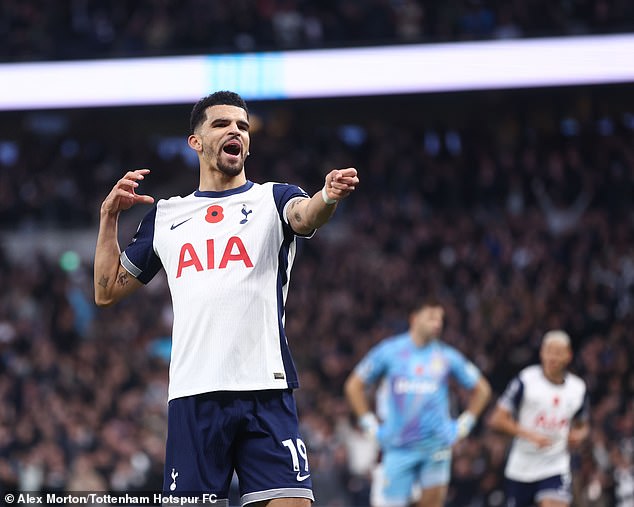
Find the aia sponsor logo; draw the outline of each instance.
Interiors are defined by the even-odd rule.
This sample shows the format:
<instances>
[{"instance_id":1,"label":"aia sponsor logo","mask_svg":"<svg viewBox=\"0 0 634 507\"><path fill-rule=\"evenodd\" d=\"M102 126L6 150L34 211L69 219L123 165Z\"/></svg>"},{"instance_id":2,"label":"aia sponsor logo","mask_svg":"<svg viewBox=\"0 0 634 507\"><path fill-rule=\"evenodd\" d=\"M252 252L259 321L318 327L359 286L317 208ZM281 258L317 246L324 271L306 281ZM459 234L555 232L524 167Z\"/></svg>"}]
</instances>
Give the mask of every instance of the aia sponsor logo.
<instances>
[{"instance_id":1,"label":"aia sponsor logo","mask_svg":"<svg viewBox=\"0 0 634 507\"><path fill-rule=\"evenodd\" d=\"M215 239L207 239L205 251L197 251L192 243L185 243L180 249L176 278L180 278L185 270L200 272L205 270L220 269L224 269L228 267L229 263L240 263L247 268L253 268L253 263L243 242L238 236L231 236L227 241L223 248L221 244L217 245ZM216 264L217 257L221 260Z\"/></svg>"},{"instance_id":2,"label":"aia sponsor logo","mask_svg":"<svg viewBox=\"0 0 634 507\"><path fill-rule=\"evenodd\" d=\"M569 419L565 417L562 417L556 414L549 414L542 412L537 415L534 422L535 427L550 431L559 430L566 428L569 424Z\"/></svg>"}]
</instances>

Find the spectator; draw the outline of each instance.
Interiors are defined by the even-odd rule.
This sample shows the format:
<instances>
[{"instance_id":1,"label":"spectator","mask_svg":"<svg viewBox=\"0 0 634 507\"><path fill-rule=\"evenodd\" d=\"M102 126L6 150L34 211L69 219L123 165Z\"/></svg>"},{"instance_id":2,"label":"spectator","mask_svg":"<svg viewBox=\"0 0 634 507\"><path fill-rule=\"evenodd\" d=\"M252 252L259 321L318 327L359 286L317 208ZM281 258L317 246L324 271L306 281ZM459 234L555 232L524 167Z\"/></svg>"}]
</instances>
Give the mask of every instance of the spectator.
<instances>
[{"instance_id":1,"label":"spectator","mask_svg":"<svg viewBox=\"0 0 634 507\"><path fill-rule=\"evenodd\" d=\"M401 309L423 292L440 292L448 303L445 339L472 359L491 383L496 397L515 372L536 359L534 351L546 326L568 329L578 352L570 369L586 380L592 408L590 448L573 461L573 474L584 481L586 502L614 502L616 451L632 440L631 411L634 348L629 331L633 325L634 284L633 225L629 210L634 188L634 132L627 120L632 104L629 91L612 87L607 91L566 91L566 101L559 92L527 92L525 104L517 103L515 94L498 94L482 108L455 94L439 116L425 97L407 99L407 108L428 113L406 119L412 128L403 129L400 102L389 98L380 121L356 110L354 103L335 102L347 123L337 124L338 113L329 102L319 102L320 118L327 108L329 123L311 124L311 104L257 104L253 113L261 125L255 133L259 150L250 156L249 171L253 178L286 180L289 173L306 188L316 188L315 175L334 158L364 168L364 185L326 233L300 246L286 325L298 368L303 373L297 401L300 420L320 448L317 467L326 484L335 469L342 492L328 491L329 502L362 501L349 465L341 462L349 444L337 435L349 414L340 412L342 382L362 355L382 337L404 330L407 323ZM153 280L143 297L86 318L68 288L90 294L90 258L84 258L75 272L62 271L56 258L44 254L44 240L23 246L30 233L64 235L68 213L61 208L73 201L74 231L94 226L99 199L121 167L153 167L153 180L146 191L160 197L176 183L187 189L196 183L193 171L179 151L165 152L171 120L161 114L153 121L158 127L146 134L135 111L95 111L49 114L66 119L57 133L34 132L31 112L18 114L0 135L12 156L0 157L0 284L0 394L5 403L0 414L0 490L15 491L26 466L42 468L39 488L68 488L77 459L86 460L108 489L116 477L149 459L141 488L160 490L166 422L167 368L160 352L171 327L170 302L163 279ZM474 502L499 503L505 438L487 433L456 449L457 477L470 482L479 478ZM554 153L575 171L563 171L558 187L594 189L585 211L564 236L551 235L530 183L537 178L553 196ZM51 167L74 183L80 196L60 200L51 181ZM590 111L609 110L613 130L601 130ZM361 136L354 143L340 132L354 117ZM109 114L124 114L128 120L122 133L109 126ZM577 134L555 128L571 117L577 117ZM123 235L130 236L140 216L121 224ZM451 484L447 504L458 507L457 484ZM461 115L466 108L476 108L477 123ZM480 457L471 467L463 467L463 455ZM59 346L58 336L72 336L72 347ZM453 132L453 144L446 143L445 131ZM424 16L438 16L431 5ZM575 149L584 164L575 164Z\"/></svg>"}]
</instances>

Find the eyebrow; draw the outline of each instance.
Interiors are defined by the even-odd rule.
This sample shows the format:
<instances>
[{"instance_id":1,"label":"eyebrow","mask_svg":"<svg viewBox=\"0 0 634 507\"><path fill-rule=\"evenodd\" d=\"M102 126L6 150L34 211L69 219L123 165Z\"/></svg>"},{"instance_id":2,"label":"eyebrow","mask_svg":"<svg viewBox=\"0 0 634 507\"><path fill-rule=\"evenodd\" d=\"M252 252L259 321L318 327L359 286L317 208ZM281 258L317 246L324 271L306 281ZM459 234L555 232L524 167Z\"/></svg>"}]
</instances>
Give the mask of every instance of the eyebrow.
<instances>
[{"instance_id":1,"label":"eyebrow","mask_svg":"<svg viewBox=\"0 0 634 507\"><path fill-rule=\"evenodd\" d=\"M226 117L218 117L220 118L211 119L210 122L213 125L220 122L220 123L229 122L229 123L233 121L233 119ZM239 119L235 121L237 124L242 125L249 127L250 125L248 121L248 120Z\"/></svg>"}]
</instances>

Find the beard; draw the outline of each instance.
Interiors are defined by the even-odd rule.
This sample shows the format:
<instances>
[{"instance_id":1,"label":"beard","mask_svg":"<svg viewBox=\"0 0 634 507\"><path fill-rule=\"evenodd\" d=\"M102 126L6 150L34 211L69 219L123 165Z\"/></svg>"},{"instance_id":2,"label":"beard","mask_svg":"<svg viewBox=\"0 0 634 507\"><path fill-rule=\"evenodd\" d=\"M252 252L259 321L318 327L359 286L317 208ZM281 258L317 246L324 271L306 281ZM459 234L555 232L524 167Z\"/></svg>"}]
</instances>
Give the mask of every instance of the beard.
<instances>
[{"instance_id":1,"label":"beard","mask_svg":"<svg viewBox=\"0 0 634 507\"><path fill-rule=\"evenodd\" d=\"M217 166L219 171L223 173L224 175L232 177L238 176L242 171L244 167L244 161L241 161L241 163L229 164L225 163L220 160L218 160Z\"/></svg>"},{"instance_id":2,"label":"beard","mask_svg":"<svg viewBox=\"0 0 634 507\"><path fill-rule=\"evenodd\" d=\"M216 157L216 166L219 171L225 175L229 177L234 177L239 175L243 171L244 167L244 157L240 157L240 160L233 162L225 162L223 155L224 151L220 150Z\"/></svg>"}]
</instances>

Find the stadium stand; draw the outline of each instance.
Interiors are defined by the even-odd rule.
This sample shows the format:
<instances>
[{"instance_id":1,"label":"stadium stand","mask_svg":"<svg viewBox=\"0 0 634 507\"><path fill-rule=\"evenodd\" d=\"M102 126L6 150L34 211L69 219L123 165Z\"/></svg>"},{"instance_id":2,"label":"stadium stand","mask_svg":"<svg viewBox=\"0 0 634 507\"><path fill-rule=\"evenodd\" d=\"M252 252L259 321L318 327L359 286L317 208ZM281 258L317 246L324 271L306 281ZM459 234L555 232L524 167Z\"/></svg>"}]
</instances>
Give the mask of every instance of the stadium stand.
<instances>
[{"instance_id":1,"label":"stadium stand","mask_svg":"<svg viewBox=\"0 0 634 507\"><path fill-rule=\"evenodd\" d=\"M421 42L446 42L502 38L534 37L624 32L634 30L634 6L626 0L555 0L500 1L496 0L462 0L454 2L425 2L418 0L330 0L317 3L304 0L245 0L230 2L205 2L201 0L121 1L112 0L67 2L59 4L37 0L5 0L0 7L0 61L64 60L173 54L356 46Z\"/></svg>"},{"instance_id":2,"label":"stadium stand","mask_svg":"<svg viewBox=\"0 0 634 507\"><path fill-rule=\"evenodd\" d=\"M368 475L363 466L364 445L358 441L341 391L344 378L362 354L382 337L405 327L408 309L424 291L440 294L449 312L445 339L471 356L499 392L511 376L534 359L543 330L563 326L572 336L576 353L573 369L588 382L592 406L592 438L575 456L575 504L583 507L624 506L634 498L634 345L631 338L634 310L634 258L632 202L634 195L634 104L630 86L623 86L252 104L255 126L249 178L291 181L316 191L326 167L349 165L359 167L362 184L353 198L343 203L334 222L302 246L292 278L286 327L303 385L296 395L304 434L309 449L318 506L360 507L367 504ZM170 300L162 277L152 282L140 297L106 310L94 309L89 251L94 241L99 203L123 169L152 167L145 190L156 197L192 191L198 178L182 143L189 107L173 107L0 113L0 392L4 403L0 415L0 494L11 491L143 491L160 489L166 424L167 352L171 322ZM266 2L68 2L65 9L48 2L12 0L0 6L0 60L17 61L372 44L614 32L633 29L633 3L616 0L565 2L461 2L452 7L428 7L411 0L394 1ZM501 482L506 440L481 428L456 450L449 504L453 507L503 505ZM141 215L132 211L122 224L122 238L130 237ZM42 241L50 235L64 238L64 257Z\"/></svg>"}]
</instances>

